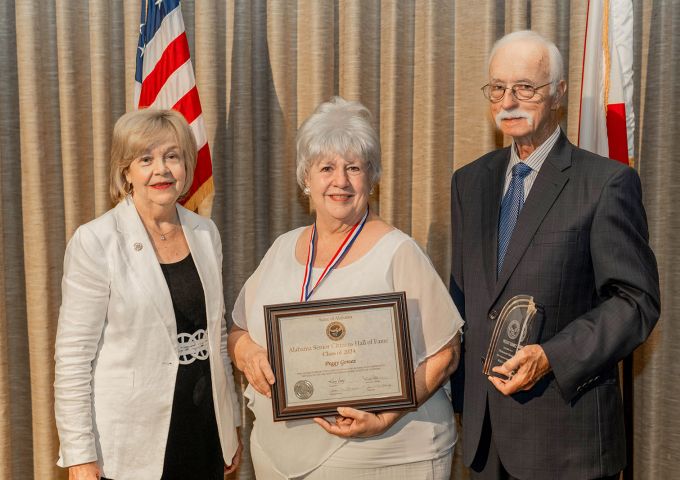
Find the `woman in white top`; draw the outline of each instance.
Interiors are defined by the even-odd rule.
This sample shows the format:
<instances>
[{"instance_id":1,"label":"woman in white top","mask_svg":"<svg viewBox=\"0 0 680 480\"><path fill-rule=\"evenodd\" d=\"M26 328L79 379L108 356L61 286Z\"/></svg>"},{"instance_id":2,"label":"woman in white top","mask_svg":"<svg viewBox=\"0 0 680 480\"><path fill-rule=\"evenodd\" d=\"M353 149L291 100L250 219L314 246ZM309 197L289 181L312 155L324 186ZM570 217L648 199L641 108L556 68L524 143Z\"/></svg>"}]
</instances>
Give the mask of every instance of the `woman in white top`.
<instances>
[{"instance_id":1,"label":"woman in white top","mask_svg":"<svg viewBox=\"0 0 680 480\"><path fill-rule=\"evenodd\" d=\"M197 159L197 147L191 128L180 113L170 110L143 109L122 115L114 127L111 154L110 191L116 207L76 230L65 252L62 297L55 347L55 417L60 440L59 465L69 469L69 480L220 479L237 468L242 450L236 427L240 425L239 406L226 347L227 333L222 282L222 246L215 223L184 208L176 202L190 189Z\"/></svg>"},{"instance_id":2,"label":"woman in white top","mask_svg":"<svg viewBox=\"0 0 680 480\"><path fill-rule=\"evenodd\" d=\"M370 122L370 113L362 104L337 98L320 105L301 127L297 139L297 179L305 194L310 197L316 214L315 224L288 232L277 239L241 291L233 311L234 325L229 336L229 350L236 367L244 372L249 382L245 395L256 419L251 437L251 453L257 477L263 479L372 478L449 479L452 450L457 437L450 399L449 376L457 366L460 348L458 333L463 323L447 291L427 257L410 237L386 223L368 208L370 192L380 176L378 137ZM310 290L354 227L362 224L352 246L335 266L310 293L312 300L400 291L406 291L418 404L417 411L371 413L341 406L334 421L323 419L272 422L271 387L275 380L267 357L263 305L299 301L307 263L312 263ZM314 242L315 255L308 260L309 242Z\"/></svg>"}]
</instances>

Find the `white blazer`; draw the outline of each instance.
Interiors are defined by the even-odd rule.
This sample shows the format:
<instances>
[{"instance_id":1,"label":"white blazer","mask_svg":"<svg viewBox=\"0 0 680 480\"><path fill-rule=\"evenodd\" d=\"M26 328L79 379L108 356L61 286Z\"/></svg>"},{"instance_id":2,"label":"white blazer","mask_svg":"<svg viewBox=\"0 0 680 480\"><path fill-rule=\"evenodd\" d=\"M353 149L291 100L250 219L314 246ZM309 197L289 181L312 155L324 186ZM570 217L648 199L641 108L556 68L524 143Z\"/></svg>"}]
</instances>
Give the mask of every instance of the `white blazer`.
<instances>
[{"instance_id":1,"label":"white blazer","mask_svg":"<svg viewBox=\"0 0 680 480\"><path fill-rule=\"evenodd\" d=\"M130 196L106 213L77 229L66 249L62 285L62 299L55 348L55 413L60 442L59 465L64 467L94 461L99 463L103 476L119 480L161 478L178 366L176 322L170 292L149 238ZM238 445L235 427L240 425L240 412L226 345L227 336L221 270L222 260L221 239L213 222L177 206L179 218L205 293L213 397L218 430L225 462L230 463Z\"/></svg>"}]
</instances>

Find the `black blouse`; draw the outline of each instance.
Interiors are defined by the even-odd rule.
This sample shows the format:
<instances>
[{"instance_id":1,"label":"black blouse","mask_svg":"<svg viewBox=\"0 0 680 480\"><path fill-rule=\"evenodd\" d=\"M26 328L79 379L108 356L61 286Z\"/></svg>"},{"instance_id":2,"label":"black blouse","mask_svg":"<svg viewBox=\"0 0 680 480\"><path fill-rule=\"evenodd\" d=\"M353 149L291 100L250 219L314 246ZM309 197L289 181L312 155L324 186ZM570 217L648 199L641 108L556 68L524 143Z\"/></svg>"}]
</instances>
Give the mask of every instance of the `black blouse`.
<instances>
[{"instance_id":1,"label":"black blouse","mask_svg":"<svg viewBox=\"0 0 680 480\"><path fill-rule=\"evenodd\" d=\"M217 427L212 392L211 372L208 356L206 311L203 287L191 254L177 263L161 265L172 299L177 326L179 355L180 363L177 374L168 437L166 447L162 480L180 480L192 479L201 480L224 479L223 469L224 465Z\"/></svg>"}]
</instances>

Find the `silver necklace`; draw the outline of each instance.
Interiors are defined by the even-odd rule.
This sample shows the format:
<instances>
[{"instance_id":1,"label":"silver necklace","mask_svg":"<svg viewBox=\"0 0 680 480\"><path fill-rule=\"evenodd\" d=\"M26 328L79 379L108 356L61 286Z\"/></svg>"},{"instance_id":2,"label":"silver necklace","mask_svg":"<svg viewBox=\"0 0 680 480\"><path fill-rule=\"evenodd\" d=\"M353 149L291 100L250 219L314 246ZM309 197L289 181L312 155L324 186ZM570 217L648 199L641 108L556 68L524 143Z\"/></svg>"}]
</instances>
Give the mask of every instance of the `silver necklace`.
<instances>
[{"instance_id":1,"label":"silver necklace","mask_svg":"<svg viewBox=\"0 0 680 480\"><path fill-rule=\"evenodd\" d=\"M176 229L177 229L178 225L173 225L172 228L165 232L160 232L155 230L150 227L148 227L152 232L159 236L160 240L165 242L172 232L173 234Z\"/></svg>"}]
</instances>

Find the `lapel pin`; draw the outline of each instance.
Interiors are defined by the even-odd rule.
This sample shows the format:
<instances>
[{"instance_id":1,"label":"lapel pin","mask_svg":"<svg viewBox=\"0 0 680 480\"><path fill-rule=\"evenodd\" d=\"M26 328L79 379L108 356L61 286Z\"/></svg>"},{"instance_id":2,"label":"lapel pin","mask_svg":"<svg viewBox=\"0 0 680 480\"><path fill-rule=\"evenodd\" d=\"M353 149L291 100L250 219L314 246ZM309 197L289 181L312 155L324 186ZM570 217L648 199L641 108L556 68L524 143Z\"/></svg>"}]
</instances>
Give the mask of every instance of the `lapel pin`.
<instances>
[{"instance_id":1,"label":"lapel pin","mask_svg":"<svg viewBox=\"0 0 680 480\"><path fill-rule=\"evenodd\" d=\"M134 250L137 251L141 251L143 248L143 244L139 242L135 242L133 246Z\"/></svg>"}]
</instances>

